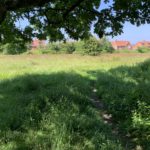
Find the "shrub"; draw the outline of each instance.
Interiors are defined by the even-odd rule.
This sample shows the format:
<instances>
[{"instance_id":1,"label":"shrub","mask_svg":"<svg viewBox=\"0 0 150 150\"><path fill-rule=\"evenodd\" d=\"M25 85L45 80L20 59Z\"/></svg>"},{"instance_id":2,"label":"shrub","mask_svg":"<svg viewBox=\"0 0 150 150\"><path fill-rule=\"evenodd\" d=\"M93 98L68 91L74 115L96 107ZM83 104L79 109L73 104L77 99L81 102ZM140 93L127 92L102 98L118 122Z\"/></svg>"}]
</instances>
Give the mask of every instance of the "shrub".
<instances>
[{"instance_id":1,"label":"shrub","mask_svg":"<svg viewBox=\"0 0 150 150\"><path fill-rule=\"evenodd\" d=\"M65 49L67 53L72 54L76 49L75 45L73 44L75 43L66 43L65 45Z\"/></svg>"},{"instance_id":2,"label":"shrub","mask_svg":"<svg viewBox=\"0 0 150 150\"><path fill-rule=\"evenodd\" d=\"M114 49L109 41L104 37L105 38L102 38L100 42L101 44L100 43L101 49L102 51L107 53L111 53L114 52Z\"/></svg>"},{"instance_id":3,"label":"shrub","mask_svg":"<svg viewBox=\"0 0 150 150\"><path fill-rule=\"evenodd\" d=\"M136 50L140 53L143 53L150 52L150 49L145 47L140 47Z\"/></svg>"},{"instance_id":4,"label":"shrub","mask_svg":"<svg viewBox=\"0 0 150 150\"><path fill-rule=\"evenodd\" d=\"M108 53L112 53L114 50L111 44L105 37L100 40L95 39L97 38L91 37L89 39L85 41L83 47L84 53L91 55L98 55L100 53L104 52Z\"/></svg>"},{"instance_id":5,"label":"shrub","mask_svg":"<svg viewBox=\"0 0 150 150\"><path fill-rule=\"evenodd\" d=\"M27 51L27 48L24 43L6 43L8 44L4 44L0 46L0 51L4 54L19 54L24 52Z\"/></svg>"},{"instance_id":6,"label":"shrub","mask_svg":"<svg viewBox=\"0 0 150 150\"><path fill-rule=\"evenodd\" d=\"M90 39L84 41L83 49L85 54L94 55L98 55L101 51L100 47L100 43L96 38L92 37L88 38Z\"/></svg>"},{"instance_id":7,"label":"shrub","mask_svg":"<svg viewBox=\"0 0 150 150\"><path fill-rule=\"evenodd\" d=\"M53 43L53 45L52 43L50 47L51 49L51 50L56 52L60 52L62 47L60 43Z\"/></svg>"},{"instance_id":8,"label":"shrub","mask_svg":"<svg viewBox=\"0 0 150 150\"><path fill-rule=\"evenodd\" d=\"M132 134L137 137L139 137L139 139L137 139L137 142L140 144L144 144L145 146L149 147L147 141L150 140L150 136L149 138L150 132L150 105L146 104L148 103L142 102L139 101L138 103L138 107L137 109L133 111L132 118L132 128L134 129Z\"/></svg>"},{"instance_id":9,"label":"shrub","mask_svg":"<svg viewBox=\"0 0 150 150\"><path fill-rule=\"evenodd\" d=\"M144 102L140 102L139 100L138 104L138 108L137 109L133 111L133 118L132 116L133 126L134 128L141 129L142 127L146 129L148 129L150 125L150 106Z\"/></svg>"}]
</instances>

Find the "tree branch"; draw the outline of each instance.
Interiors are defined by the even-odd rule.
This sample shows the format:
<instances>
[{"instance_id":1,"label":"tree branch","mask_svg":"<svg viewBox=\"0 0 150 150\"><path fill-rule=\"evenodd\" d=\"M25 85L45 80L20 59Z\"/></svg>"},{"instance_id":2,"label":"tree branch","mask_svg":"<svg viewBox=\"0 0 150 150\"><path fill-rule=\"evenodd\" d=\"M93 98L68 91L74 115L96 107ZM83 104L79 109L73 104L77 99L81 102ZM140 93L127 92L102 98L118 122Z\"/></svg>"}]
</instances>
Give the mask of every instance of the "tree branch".
<instances>
[{"instance_id":1,"label":"tree branch","mask_svg":"<svg viewBox=\"0 0 150 150\"><path fill-rule=\"evenodd\" d=\"M74 3L71 7L67 9L65 13L63 14L63 18L66 18L68 14L72 11L77 7L81 5L80 4L84 1L86 0L77 0L76 3Z\"/></svg>"},{"instance_id":2,"label":"tree branch","mask_svg":"<svg viewBox=\"0 0 150 150\"><path fill-rule=\"evenodd\" d=\"M22 8L28 8L41 7L47 3L52 2L52 0L33 0L35 1L31 0L6 0L6 1L0 4L0 25L3 22L6 17L7 10L8 11L15 11ZM80 4L85 0L76 0L78 1L74 2L74 4L67 9L61 9L62 12L64 11L64 13L62 13L62 15L63 20L65 20L69 13L75 9L76 7L80 6ZM53 8L50 10L59 11L61 10L59 9L57 9ZM2 10L4 9L5 11Z\"/></svg>"}]
</instances>

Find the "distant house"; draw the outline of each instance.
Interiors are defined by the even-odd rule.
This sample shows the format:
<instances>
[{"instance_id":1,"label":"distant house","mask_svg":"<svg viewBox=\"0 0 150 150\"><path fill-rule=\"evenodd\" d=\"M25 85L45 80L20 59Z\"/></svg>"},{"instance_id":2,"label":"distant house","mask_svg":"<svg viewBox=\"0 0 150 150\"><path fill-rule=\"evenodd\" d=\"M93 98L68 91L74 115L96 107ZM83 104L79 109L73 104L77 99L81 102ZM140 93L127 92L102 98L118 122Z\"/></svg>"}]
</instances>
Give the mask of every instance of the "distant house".
<instances>
[{"instance_id":1,"label":"distant house","mask_svg":"<svg viewBox=\"0 0 150 150\"><path fill-rule=\"evenodd\" d=\"M137 43L133 46L133 50L134 48L135 50L141 47L150 48L150 42L148 41L142 41Z\"/></svg>"},{"instance_id":2,"label":"distant house","mask_svg":"<svg viewBox=\"0 0 150 150\"><path fill-rule=\"evenodd\" d=\"M46 42L43 40L34 39L31 44L31 49L36 49L41 47L45 47L46 46Z\"/></svg>"},{"instance_id":3,"label":"distant house","mask_svg":"<svg viewBox=\"0 0 150 150\"><path fill-rule=\"evenodd\" d=\"M128 41L114 41L110 43L112 44L112 46L115 50L128 49L132 49L132 46L130 42Z\"/></svg>"}]
</instances>

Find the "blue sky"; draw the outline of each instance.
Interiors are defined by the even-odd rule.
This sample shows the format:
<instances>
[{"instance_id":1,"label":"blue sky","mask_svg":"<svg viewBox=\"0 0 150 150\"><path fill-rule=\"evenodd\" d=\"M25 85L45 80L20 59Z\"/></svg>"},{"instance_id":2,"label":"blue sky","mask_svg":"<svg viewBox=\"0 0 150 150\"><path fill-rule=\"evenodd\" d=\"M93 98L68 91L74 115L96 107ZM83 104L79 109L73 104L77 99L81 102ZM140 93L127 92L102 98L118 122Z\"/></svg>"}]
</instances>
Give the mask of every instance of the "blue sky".
<instances>
[{"instance_id":1,"label":"blue sky","mask_svg":"<svg viewBox=\"0 0 150 150\"><path fill-rule=\"evenodd\" d=\"M130 24L131 23L125 23L124 26L123 33L119 36L114 37L113 39L111 38L109 38L110 40L127 40L131 42L133 44L134 44L139 41L144 41L142 40L150 41L150 24L141 25L140 27L135 26Z\"/></svg>"},{"instance_id":2,"label":"blue sky","mask_svg":"<svg viewBox=\"0 0 150 150\"><path fill-rule=\"evenodd\" d=\"M139 41L144 41L142 40L150 41L150 24L148 24L142 25L138 27L129 23L130 22L126 22L124 25L123 33L120 35L113 38L110 37L109 39L112 40L127 40L131 42L133 44L134 44ZM109 4L105 4L104 1L105 0L101 0L101 5L99 9L101 10L102 9L106 8L110 5L112 4L112 0L110 0Z\"/></svg>"}]
</instances>

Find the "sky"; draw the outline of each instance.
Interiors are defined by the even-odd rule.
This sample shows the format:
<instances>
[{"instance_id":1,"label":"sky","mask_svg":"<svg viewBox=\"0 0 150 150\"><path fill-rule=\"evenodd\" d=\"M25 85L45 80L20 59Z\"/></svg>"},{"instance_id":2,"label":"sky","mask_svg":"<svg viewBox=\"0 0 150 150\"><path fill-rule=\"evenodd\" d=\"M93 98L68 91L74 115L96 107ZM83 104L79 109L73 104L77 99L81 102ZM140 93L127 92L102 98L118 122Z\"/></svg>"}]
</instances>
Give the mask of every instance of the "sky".
<instances>
[{"instance_id":1,"label":"sky","mask_svg":"<svg viewBox=\"0 0 150 150\"><path fill-rule=\"evenodd\" d=\"M150 24L148 24L142 25L138 27L135 25L130 24L132 23L126 22L124 25L123 32L122 34L113 38L109 37L109 38L111 41L116 40L127 40L131 42L133 44L137 43L136 42L145 40L146 41L150 41ZM101 4L99 10L106 8L110 5L112 4L112 0L110 0L109 4L105 4L104 1L105 0L101 0Z\"/></svg>"},{"instance_id":2,"label":"sky","mask_svg":"<svg viewBox=\"0 0 150 150\"><path fill-rule=\"evenodd\" d=\"M113 38L110 37L109 39L112 40L127 40L131 42L133 44L137 43L136 42L145 40L146 41L150 41L150 24L141 25L140 27L135 26L130 24L130 22L129 24L128 22L124 24L124 26L123 33L120 35Z\"/></svg>"}]
</instances>

